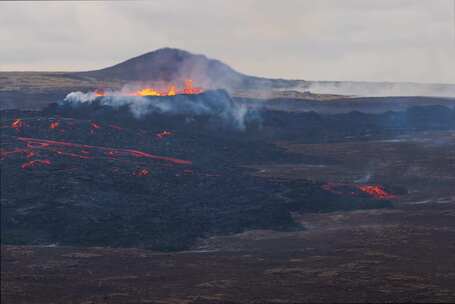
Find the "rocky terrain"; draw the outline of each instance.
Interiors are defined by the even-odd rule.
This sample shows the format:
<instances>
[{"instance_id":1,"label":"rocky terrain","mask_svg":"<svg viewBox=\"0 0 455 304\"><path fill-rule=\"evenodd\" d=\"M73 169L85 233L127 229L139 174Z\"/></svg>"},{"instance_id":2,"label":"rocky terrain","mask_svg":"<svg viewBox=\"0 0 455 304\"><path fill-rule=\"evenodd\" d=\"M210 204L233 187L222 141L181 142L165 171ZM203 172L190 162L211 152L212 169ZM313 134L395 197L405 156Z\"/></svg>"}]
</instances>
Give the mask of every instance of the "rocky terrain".
<instances>
[{"instance_id":1,"label":"rocky terrain","mask_svg":"<svg viewBox=\"0 0 455 304\"><path fill-rule=\"evenodd\" d=\"M308 90L310 82L252 77L238 72L218 61L179 50L161 49L102 70L76 73L0 72L1 138L0 156L1 174L1 301L7 303L270 303L339 302L455 302L455 225L455 99L449 98L451 85L419 86L420 93L438 91L445 97L358 97L332 91L322 94ZM153 96L125 93L125 85L183 81L190 76L202 90ZM364 84L371 92L376 88L397 92L401 89L391 84ZM318 83L313 85L343 89L356 87L356 83ZM403 84L401 88L416 90L414 84Z\"/></svg>"},{"instance_id":2,"label":"rocky terrain","mask_svg":"<svg viewBox=\"0 0 455 304\"><path fill-rule=\"evenodd\" d=\"M407 185L399 185L384 181L380 184L356 181L355 177L340 183L332 178L314 180L311 175L304 179L291 179L264 175L263 167L291 166L297 168L303 164L317 167L325 165L326 159L307 153L290 153L276 142L285 140L296 143L321 144L346 140L350 136L362 141L371 138L389 138L404 134L412 134L418 130L445 130L453 128L453 111L447 108L430 107L383 115L361 114L320 115L313 113L293 113L251 109L246 112L241 127L236 119L235 104L227 95L216 92L208 92L196 96L150 97L147 101L179 105L179 111L202 105L207 109L212 99L217 98L216 106L210 112L197 114L148 112L138 119L130 109L132 105L117 107L102 104L108 97L99 98L92 103L80 104L63 103L53 105L39 112L5 111L2 118L2 242L8 244L120 246L141 247L163 250L187 249L198 238L219 234L231 234L253 229L295 230L303 228L292 219L292 212L322 212L351 209L364 209L390 207L395 196L406 194ZM426 119L416 120L423 113Z\"/></svg>"},{"instance_id":3,"label":"rocky terrain","mask_svg":"<svg viewBox=\"0 0 455 304\"><path fill-rule=\"evenodd\" d=\"M308 228L303 232L281 233L266 231L257 231L210 240L210 247L177 253L162 253L139 249L9 246L2 246L2 302L10 303L245 303L370 302L434 302L449 303L454 301L455 265L453 258L455 232L454 221L454 200L444 203L430 202L420 205L409 205L393 209L315 214L303 216L298 219Z\"/></svg>"}]
</instances>

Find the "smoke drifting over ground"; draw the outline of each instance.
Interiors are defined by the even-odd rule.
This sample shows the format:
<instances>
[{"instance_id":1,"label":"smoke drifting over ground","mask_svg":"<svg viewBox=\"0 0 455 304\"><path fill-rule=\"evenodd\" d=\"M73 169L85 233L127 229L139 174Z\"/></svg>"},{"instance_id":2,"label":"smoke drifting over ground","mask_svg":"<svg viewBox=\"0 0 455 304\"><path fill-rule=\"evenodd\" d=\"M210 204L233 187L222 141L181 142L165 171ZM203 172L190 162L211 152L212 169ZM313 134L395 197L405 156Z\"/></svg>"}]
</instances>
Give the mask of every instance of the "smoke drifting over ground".
<instances>
[{"instance_id":1,"label":"smoke drifting over ground","mask_svg":"<svg viewBox=\"0 0 455 304\"><path fill-rule=\"evenodd\" d=\"M350 95L375 97L388 96L421 96L444 97L455 97L455 84L433 84L411 83L397 83L375 82L354 82L308 81L297 87L296 90L309 90L314 93L325 94Z\"/></svg>"},{"instance_id":2,"label":"smoke drifting over ground","mask_svg":"<svg viewBox=\"0 0 455 304\"><path fill-rule=\"evenodd\" d=\"M226 92L221 90L209 91L200 94L194 95L158 96L160 97L146 96L128 96L126 93L129 89L124 89L119 91L112 91L106 96L98 96L96 92L83 93L83 92L70 92L60 104L76 107L86 104L92 104L96 103L103 106L109 106L117 109L123 107L127 108L136 118L140 119L147 115L152 114L183 115L187 120L194 116L207 116L214 121L227 127L231 127L242 130L246 128L247 121L258 120L258 114L255 110L249 109L244 105L234 102Z\"/></svg>"}]
</instances>

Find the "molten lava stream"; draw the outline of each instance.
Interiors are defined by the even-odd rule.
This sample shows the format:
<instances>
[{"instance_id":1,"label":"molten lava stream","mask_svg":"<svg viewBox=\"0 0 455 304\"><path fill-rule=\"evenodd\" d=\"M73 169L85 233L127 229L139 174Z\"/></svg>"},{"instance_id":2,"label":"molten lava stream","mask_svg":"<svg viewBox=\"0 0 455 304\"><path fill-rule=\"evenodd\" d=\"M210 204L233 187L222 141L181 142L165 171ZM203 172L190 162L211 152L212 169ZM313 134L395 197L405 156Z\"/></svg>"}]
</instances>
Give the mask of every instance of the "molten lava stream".
<instances>
[{"instance_id":1,"label":"molten lava stream","mask_svg":"<svg viewBox=\"0 0 455 304\"><path fill-rule=\"evenodd\" d=\"M194 94L199 94L203 92L203 89L199 87L193 87L193 81L190 79L184 81L184 85L183 89L178 89L176 85L172 84L168 86L166 90L160 90L155 88L149 87L142 88L136 91L126 93L122 93L123 95L130 96L173 96L181 94L193 95ZM116 95L100 89L95 90L95 96L100 97L114 95Z\"/></svg>"},{"instance_id":2,"label":"molten lava stream","mask_svg":"<svg viewBox=\"0 0 455 304\"><path fill-rule=\"evenodd\" d=\"M385 191L383 187L379 185L355 185L349 184L329 182L322 186L323 189L339 195L346 195L357 196L362 193L366 194L377 199L392 199L397 197L392 194Z\"/></svg>"},{"instance_id":3,"label":"molten lava stream","mask_svg":"<svg viewBox=\"0 0 455 304\"><path fill-rule=\"evenodd\" d=\"M25 143L28 149L42 149L51 151L61 155L66 155L81 158L91 158L90 156L77 154L75 153L64 151L63 148L77 148L81 153L88 154L81 151L97 150L102 151L104 155L112 157L126 156L140 158L146 158L168 162L181 165L189 165L193 163L188 160L184 160L171 157L160 156L137 150L131 149L114 148L81 144L50 140L21 137L16 138Z\"/></svg>"},{"instance_id":4,"label":"molten lava stream","mask_svg":"<svg viewBox=\"0 0 455 304\"><path fill-rule=\"evenodd\" d=\"M359 186L359 189L364 192L376 198L381 199L391 199L395 197L395 196L385 191L382 186L376 185L362 185L364 186Z\"/></svg>"}]
</instances>

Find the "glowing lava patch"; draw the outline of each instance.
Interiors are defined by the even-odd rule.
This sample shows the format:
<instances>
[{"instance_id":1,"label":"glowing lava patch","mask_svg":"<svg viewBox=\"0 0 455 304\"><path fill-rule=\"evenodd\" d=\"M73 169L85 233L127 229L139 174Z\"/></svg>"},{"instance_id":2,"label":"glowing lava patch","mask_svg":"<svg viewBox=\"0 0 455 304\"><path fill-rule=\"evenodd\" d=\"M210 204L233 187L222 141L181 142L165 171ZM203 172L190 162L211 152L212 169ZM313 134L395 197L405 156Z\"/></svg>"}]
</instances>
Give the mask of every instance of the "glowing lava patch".
<instances>
[{"instance_id":1,"label":"glowing lava patch","mask_svg":"<svg viewBox=\"0 0 455 304\"><path fill-rule=\"evenodd\" d=\"M361 185L337 183L333 183L329 182L322 186L323 189L330 192L340 195L361 196L362 194L367 195L376 199L384 200L397 198L396 196L386 191L383 186L377 185Z\"/></svg>"},{"instance_id":2,"label":"glowing lava patch","mask_svg":"<svg viewBox=\"0 0 455 304\"><path fill-rule=\"evenodd\" d=\"M199 87L193 87L193 80L185 80L183 89L178 89L176 85L172 84L165 89L164 90L155 88L149 87L142 88L135 91L129 92L122 92L121 96L122 95L131 96L173 96L182 94L191 95L203 93L203 89ZM95 91L95 95L98 97L115 95L119 94L113 94L107 91L99 89Z\"/></svg>"},{"instance_id":3,"label":"glowing lava patch","mask_svg":"<svg viewBox=\"0 0 455 304\"><path fill-rule=\"evenodd\" d=\"M391 199L395 197L393 194L386 192L382 186L378 185L361 185L363 186L359 186L359 189L365 193L366 193L378 199Z\"/></svg>"},{"instance_id":4,"label":"glowing lava patch","mask_svg":"<svg viewBox=\"0 0 455 304\"><path fill-rule=\"evenodd\" d=\"M173 134L173 132L165 130L163 131L162 131L156 134L156 136L158 139L162 139L166 137L172 136Z\"/></svg>"},{"instance_id":5,"label":"glowing lava patch","mask_svg":"<svg viewBox=\"0 0 455 304\"><path fill-rule=\"evenodd\" d=\"M44 150L56 153L56 154L69 156L86 159L96 157L100 158L107 155L114 158L123 157L146 158L150 159L168 162L180 165L188 165L192 163L191 161L170 157L156 155L138 150L106 147L89 145L60 141L22 137L18 137L17 139L25 143L28 150Z\"/></svg>"},{"instance_id":6,"label":"glowing lava patch","mask_svg":"<svg viewBox=\"0 0 455 304\"><path fill-rule=\"evenodd\" d=\"M15 119L11 125L11 127L17 130L17 131L21 129L24 125L23 121L19 118Z\"/></svg>"}]
</instances>

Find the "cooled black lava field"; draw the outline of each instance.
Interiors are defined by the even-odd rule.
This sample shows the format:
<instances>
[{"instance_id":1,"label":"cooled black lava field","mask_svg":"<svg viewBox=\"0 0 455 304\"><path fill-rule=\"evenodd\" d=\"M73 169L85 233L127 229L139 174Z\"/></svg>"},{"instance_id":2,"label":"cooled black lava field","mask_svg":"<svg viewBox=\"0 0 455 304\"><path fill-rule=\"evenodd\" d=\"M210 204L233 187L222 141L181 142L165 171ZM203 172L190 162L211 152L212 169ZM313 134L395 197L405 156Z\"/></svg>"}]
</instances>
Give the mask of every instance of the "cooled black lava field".
<instances>
[{"instance_id":1,"label":"cooled black lava field","mask_svg":"<svg viewBox=\"0 0 455 304\"><path fill-rule=\"evenodd\" d=\"M287 102L232 99L223 91L208 91L202 94L161 97L98 97L88 102L60 101L38 111L10 110L1 112L2 303L253 303L350 302L453 302L455 278L454 250L455 112L453 99L409 98L400 101L394 98L331 101L330 107L341 111L308 112L308 102L295 99L291 108ZM311 106L329 107L325 102ZM367 113L358 111L364 108L373 111Z\"/></svg>"},{"instance_id":2,"label":"cooled black lava field","mask_svg":"<svg viewBox=\"0 0 455 304\"><path fill-rule=\"evenodd\" d=\"M131 110L132 104L113 108L100 98L94 102L76 105L66 103L54 104L41 111L2 111L1 141L2 187L2 242L6 244L144 247L162 250L178 250L189 248L197 239L217 235L225 235L253 229L266 229L290 231L306 229L293 219L292 213L321 212L342 210L391 207L393 200L407 193L407 188L390 184L338 183L331 181L292 180L257 175L252 166L295 164L321 165L320 159L286 151L275 143L284 140L295 143L319 144L357 139L363 141L373 138L390 138L423 130L449 130L455 128L455 110L442 106L410 108L406 111L371 114L352 112L347 114L321 115L314 112L295 113L262 109L247 110L240 128L225 108L216 108L209 112L148 112L137 118ZM152 97L148 99L172 104L178 107L184 103L191 106L210 103L220 96L228 101L228 107L239 106L223 92L209 92L198 95L171 97Z\"/></svg>"}]
</instances>

